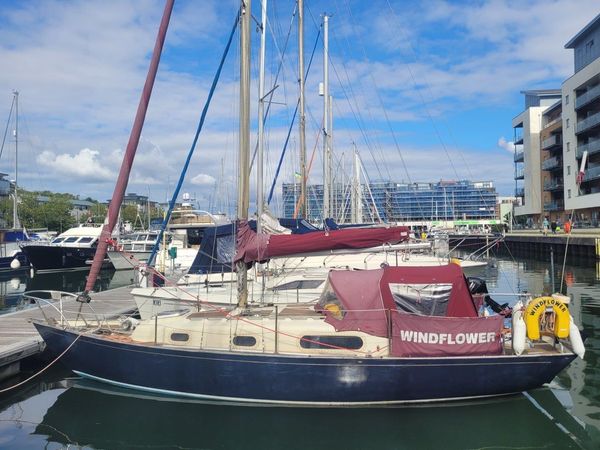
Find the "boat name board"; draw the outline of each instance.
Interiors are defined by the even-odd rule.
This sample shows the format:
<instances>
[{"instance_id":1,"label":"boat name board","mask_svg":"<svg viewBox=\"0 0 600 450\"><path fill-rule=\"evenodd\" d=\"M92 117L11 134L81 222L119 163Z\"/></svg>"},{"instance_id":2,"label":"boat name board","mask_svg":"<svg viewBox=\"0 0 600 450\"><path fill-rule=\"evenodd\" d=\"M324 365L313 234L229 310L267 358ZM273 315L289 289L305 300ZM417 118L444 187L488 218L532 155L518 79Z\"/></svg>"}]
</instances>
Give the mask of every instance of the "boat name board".
<instances>
[{"instance_id":1,"label":"boat name board","mask_svg":"<svg viewBox=\"0 0 600 450\"><path fill-rule=\"evenodd\" d=\"M502 353L502 334L503 316L477 317L445 317L421 316L406 314L395 314L393 318L392 353L396 356L417 356L421 357L434 356L493 355Z\"/></svg>"}]
</instances>

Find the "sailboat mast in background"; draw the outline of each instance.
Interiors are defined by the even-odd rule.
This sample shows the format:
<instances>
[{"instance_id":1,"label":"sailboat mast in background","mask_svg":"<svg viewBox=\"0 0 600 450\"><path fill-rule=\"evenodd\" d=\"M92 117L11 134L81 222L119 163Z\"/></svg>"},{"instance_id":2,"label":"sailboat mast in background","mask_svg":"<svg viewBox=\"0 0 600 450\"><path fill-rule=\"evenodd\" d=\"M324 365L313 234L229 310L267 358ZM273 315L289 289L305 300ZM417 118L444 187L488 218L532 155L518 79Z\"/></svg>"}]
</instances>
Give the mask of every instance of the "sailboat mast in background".
<instances>
[{"instance_id":1,"label":"sailboat mast in background","mask_svg":"<svg viewBox=\"0 0 600 450\"><path fill-rule=\"evenodd\" d=\"M298 69L299 93L299 134L300 156L300 169L301 179L300 194L301 202L299 206L299 213L300 217L306 219L308 203L307 194L306 152L305 129L306 125L305 108L305 92L304 59L304 0L298 0L298 56L299 60Z\"/></svg>"},{"instance_id":2,"label":"sailboat mast in background","mask_svg":"<svg viewBox=\"0 0 600 450\"><path fill-rule=\"evenodd\" d=\"M18 155L18 127L19 111L18 106L19 92L14 89L13 93L15 105L15 127L14 131L15 149L15 177L14 186L13 209L13 229L17 229L20 228L20 225L18 217Z\"/></svg>"}]
</instances>

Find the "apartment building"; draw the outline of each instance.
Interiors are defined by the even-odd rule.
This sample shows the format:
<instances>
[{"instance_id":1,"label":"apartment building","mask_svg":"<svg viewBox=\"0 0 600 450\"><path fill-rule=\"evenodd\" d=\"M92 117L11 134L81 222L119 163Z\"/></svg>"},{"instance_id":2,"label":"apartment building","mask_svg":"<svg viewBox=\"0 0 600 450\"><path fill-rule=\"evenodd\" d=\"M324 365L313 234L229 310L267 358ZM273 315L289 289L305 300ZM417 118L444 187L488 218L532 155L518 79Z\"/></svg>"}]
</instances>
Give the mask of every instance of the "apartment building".
<instances>
[{"instance_id":1,"label":"apartment building","mask_svg":"<svg viewBox=\"0 0 600 450\"><path fill-rule=\"evenodd\" d=\"M525 216L530 223L538 223L543 216L542 175L541 133L543 126L543 116L544 112L561 100L561 91L557 89L549 90L535 90L521 91L525 99L525 110L513 119L512 124L514 132L514 139L515 151L514 155L515 169L514 177L515 181L515 196L521 198L521 206L516 206L514 210L514 216Z\"/></svg>"},{"instance_id":2,"label":"apartment building","mask_svg":"<svg viewBox=\"0 0 600 450\"><path fill-rule=\"evenodd\" d=\"M514 208L514 215L517 220L525 218L530 225L539 225L545 216L552 221L565 221L572 216L577 226L597 226L600 222L600 14L565 44L565 49L574 49L574 74L563 83L560 90L521 91L525 96L525 110L512 120L515 136L515 195L522 199L522 206ZM584 152L587 156L586 172L582 180L578 184L578 174L581 169Z\"/></svg>"},{"instance_id":3,"label":"apartment building","mask_svg":"<svg viewBox=\"0 0 600 450\"><path fill-rule=\"evenodd\" d=\"M545 110L542 115L542 128L540 133L541 166L542 188L542 199L543 215L549 218L550 221L563 221L567 219L564 216L564 198L563 153L562 149L563 145L562 124L562 102L560 99Z\"/></svg>"},{"instance_id":4,"label":"apartment building","mask_svg":"<svg viewBox=\"0 0 600 450\"><path fill-rule=\"evenodd\" d=\"M563 147L564 207L567 212L574 210L575 220L583 225L597 226L600 220L600 13L566 44L565 48L574 50L574 74L562 84ZM582 163L583 152L587 152L587 165L584 178L580 185L577 184L577 175Z\"/></svg>"}]
</instances>

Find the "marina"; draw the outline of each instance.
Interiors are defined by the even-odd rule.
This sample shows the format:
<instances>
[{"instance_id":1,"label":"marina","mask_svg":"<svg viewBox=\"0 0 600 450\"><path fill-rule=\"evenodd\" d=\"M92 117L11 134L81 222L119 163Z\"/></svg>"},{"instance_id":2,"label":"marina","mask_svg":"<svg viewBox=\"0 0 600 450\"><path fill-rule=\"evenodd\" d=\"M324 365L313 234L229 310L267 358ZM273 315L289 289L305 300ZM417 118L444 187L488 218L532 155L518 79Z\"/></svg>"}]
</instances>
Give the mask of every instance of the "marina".
<instances>
[{"instance_id":1,"label":"marina","mask_svg":"<svg viewBox=\"0 0 600 450\"><path fill-rule=\"evenodd\" d=\"M0 80L24 83L12 92L0 154L0 232L0 448L282 448L598 448L600 444L600 68L600 16L591 2L574 9L563 0L555 2L565 26L550 26L536 0L527 1L527 14L495 1L425 4L306 2L157 0L146 5L105 5L77 0L51 6L28 0L0 16L3 36L0 52L11 64ZM498 124L513 113L517 97L525 106L512 120L512 141L499 134ZM543 52L529 29L535 16L547 29ZM470 125L455 138L443 120ZM21 77L25 60L39 61L40 69ZM535 47L545 57L543 62L514 49ZM573 68L558 62L556 47L573 62ZM28 45L15 40L26 32ZM506 20L518 12L524 21Z\"/></svg>"},{"instance_id":2,"label":"marina","mask_svg":"<svg viewBox=\"0 0 600 450\"><path fill-rule=\"evenodd\" d=\"M559 234L545 234L540 230L532 230L528 231L517 231L504 234L498 242L494 243L499 236L477 234L467 235L451 235L449 241L450 248L460 248L467 252L471 249L485 248L492 244L500 251L526 257L543 258L549 260L552 254L556 261L562 261L566 251L568 259L585 261L592 264L600 260L600 233L595 230L579 230L568 235L563 233Z\"/></svg>"}]
</instances>

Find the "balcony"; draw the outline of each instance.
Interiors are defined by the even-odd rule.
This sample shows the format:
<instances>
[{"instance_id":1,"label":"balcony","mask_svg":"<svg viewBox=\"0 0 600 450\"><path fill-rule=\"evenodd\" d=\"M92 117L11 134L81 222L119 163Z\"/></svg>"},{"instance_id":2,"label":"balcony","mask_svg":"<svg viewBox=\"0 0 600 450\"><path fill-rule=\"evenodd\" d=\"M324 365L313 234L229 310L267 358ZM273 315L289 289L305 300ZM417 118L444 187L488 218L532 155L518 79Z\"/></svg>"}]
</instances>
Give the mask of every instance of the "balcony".
<instances>
[{"instance_id":1,"label":"balcony","mask_svg":"<svg viewBox=\"0 0 600 450\"><path fill-rule=\"evenodd\" d=\"M551 179L553 180L547 181L544 183L543 190L546 191L550 192L555 191L562 190L564 185L562 180Z\"/></svg>"},{"instance_id":2,"label":"balcony","mask_svg":"<svg viewBox=\"0 0 600 450\"><path fill-rule=\"evenodd\" d=\"M592 101L600 97L600 84L595 86L576 98L575 105L575 109L579 109Z\"/></svg>"},{"instance_id":3,"label":"balcony","mask_svg":"<svg viewBox=\"0 0 600 450\"><path fill-rule=\"evenodd\" d=\"M544 211L559 211L564 210L564 202L562 201L554 201L556 202L544 203Z\"/></svg>"},{"instance_id":4,"label":"balcony","mask_svg":"<svg viewBox=\"0 0 600 450\"><path fill-rule=\"evenodd\" d=\"M599 125L600 125L600 112L597 112L578 122L576 128L576 134L582 133Z\"/></svg>"},{"instance_id":5,"label":"balcony","mask_svg":"<svg viewBox=\"0 0 600 450\"><path fill-rule=\"evenodd\" d=\"M600 178L600 166L595 166L587 169L584 176L583 181L584 182L595 180L599 178Z\"/></svg>"},{"instance_id":6,"label":"balcony","mask_svg":"<svg viewBox=\"0 0 600 450\"><path fill-rule=\"evenodd\" d=\"M522 186L521 188L517 188L515 191L515 196L518 197L524 197L524 189Z\"/></svg>"},{"instance_id":7,"label":"balcony","mask_svg":"<svg viewBox=\"0 0 600 450\"><path fill-rule=\"evenodd\" d=\"M552 126L553 125L559 122L562 122L562 116L560 116L550 121L543 126L543 129L545 129Z\"/></svg>"},{"instance_id":8,"label":"balcony","mask_svg":"<svg viewBox=\"0 0 600 450\"><path fill-rule=\"evenodd\" d=\"M516 137L515 138L514 145L522 145L523 143L523 138L522 136L518 136Z\"/></svg>"},{"instance_id":9,"label":"balcony","mask_svg":"<svg viewBox=\"0 0 600 450\"><path fill-rule=\"evenodd\" d=\"M593 154L598 153L600 152L600 138L596 138L598 139L590 140L587 144L579 145L577 148L576 156L577 158L581 158L582 157L584 152L587 151L589 155Z\"/></svg>"},{"instance_id":10,"label":"balcony","mask_svg":"<svg viewBox=\"0 0 600 450\"><path fill-rule=\"evenodd\" d=\"M552 157L552 158L547 159L542 162L542 170L544 170L548 171L558 169L562 167L562 162L560 158L556 157Z\"/></svg>"},{"instance_id":11,"label":"balcony","mask_svg":"<svg viewBox=\"0 0 600 450\"><path fill-rule=\"evenodd\" d=\"M514 178L515 180L524 179L524 169L520 169L515 171L515 175Z\"/></svg>"},{"instance_id":12,"label":"balcony","mask_svg":"<svg viewBox=\"0 0 600 450\"><path fill-rule=\"evenodd\" d=\"M520 162L524 162L524 151L523 150L515 152L514 157L514 162L516 163Z\"/></svg>"},{"instance_id":13,"label":"balcony","mask_svg":"<svg viewBox=\"0 0 600 450\"><path fill-rule=\"evenodd\" d=\"M553 135L543 141L542 142L542 150L550 150L558 147L562 147L562 135Z\"/></svg>"}]
</instances>

